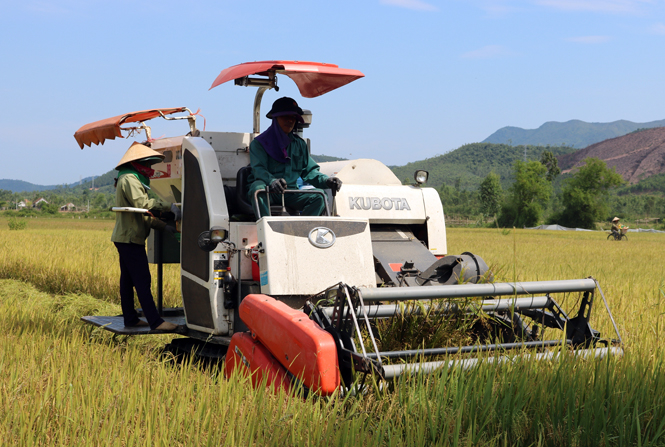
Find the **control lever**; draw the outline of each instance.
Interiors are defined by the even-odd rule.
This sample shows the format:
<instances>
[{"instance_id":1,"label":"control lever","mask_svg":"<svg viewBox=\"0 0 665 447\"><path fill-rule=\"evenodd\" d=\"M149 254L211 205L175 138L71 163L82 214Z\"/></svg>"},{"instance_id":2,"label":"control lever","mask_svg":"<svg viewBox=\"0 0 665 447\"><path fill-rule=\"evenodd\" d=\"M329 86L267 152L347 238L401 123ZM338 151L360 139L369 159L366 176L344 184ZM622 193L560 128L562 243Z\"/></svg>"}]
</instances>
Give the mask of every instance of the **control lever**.
<instances>
[{"instance_id":1,"label":"control lever","mask_svg":"<svg viewBox=\"0 0 665 447\"><path fill-rule=\"evenodd\" d=\"M336 188L332 188L331 190L332 196L332 207L331 214L332 216L336 216L336 201L335 199L337 191Z\"/></svg>"},{"instance_id":2,"label":"control lever","mask_svg":"<svg viewBox=\"0 0 665 447\"><path fill-rule=\"evenodd\" d=\"M270 189L269 185L266 185L265 188L267 204L268 212L268 216L271 216L270 203Z\"/></svg>"}]
</instances>

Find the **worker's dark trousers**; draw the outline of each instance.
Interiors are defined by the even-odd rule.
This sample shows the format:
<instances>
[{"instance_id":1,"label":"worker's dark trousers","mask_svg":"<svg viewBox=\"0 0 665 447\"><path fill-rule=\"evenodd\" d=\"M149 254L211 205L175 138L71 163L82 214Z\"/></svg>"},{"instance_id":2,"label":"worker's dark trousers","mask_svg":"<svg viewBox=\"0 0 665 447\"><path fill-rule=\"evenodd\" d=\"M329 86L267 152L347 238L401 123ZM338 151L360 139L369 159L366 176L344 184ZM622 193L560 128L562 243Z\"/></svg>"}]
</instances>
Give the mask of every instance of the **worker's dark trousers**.
<instances>
[{"instance_id":1,"label":"worker's dark trousers","mask_svg":"<svg viewBox=\"0 0 665 447\"><path fill-rule=\"evenodd\" d=\"M134 306L134 287L145 318L153 330L163 323L155 305L151 291L151 276L146 253L145 246L131 243L120 243L114 242L119 254L119 260L121 273L120 278L120 289L121 305L125 326L135 326L139 320L139 315Z\"/></svg>"},{"instance_id":2,"label":"worker's dark trousers","mask_svg":"<svg viewBox=\"0 0 665 447\"><path fill-rule=\"evenodd\" d=\"M323 196L316 194L310 194L306 193L300 194L292 194L288 193L284 195L284 202L286 207L301 211L301 215L306 216L319 216L323 214L325 207ZM258 199L261 216L265 216L269 215L264 194L259 194ZM272 206L276 205L281 206L282 202L282 194L270 193L270 200ZM254 198L251 194L250 201L254 208Z\"/></svg>"}]
</instances>

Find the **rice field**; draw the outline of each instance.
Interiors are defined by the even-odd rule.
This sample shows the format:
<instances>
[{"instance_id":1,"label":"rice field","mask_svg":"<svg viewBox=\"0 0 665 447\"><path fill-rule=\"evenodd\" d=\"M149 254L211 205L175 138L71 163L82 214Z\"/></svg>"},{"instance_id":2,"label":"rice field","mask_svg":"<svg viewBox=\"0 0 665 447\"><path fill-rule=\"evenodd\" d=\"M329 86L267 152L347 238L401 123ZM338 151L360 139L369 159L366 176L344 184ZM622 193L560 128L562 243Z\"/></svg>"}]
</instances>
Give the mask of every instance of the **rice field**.
<instances>
[{"instance_id":1,"label":"rice field","mask_svg":"<svg viewBox=\"0 0 665 447\"><path fill-rule=\"evenodd\" d=\"M18 231L9 231L6 219L0 217L0 251L2 255L0 262L0 278L16 279L34 284L41 290L53 294L86 294L103 301L119 304L118 280L120 272L116 248L110 240L114 224L113 220L79 219L27 219L27 229ZM165 306L180 306L179 265L168 265L164 266L164 285L163 289ZM151 265L152 279L156 278L156 266ZM153 280L153 294L156 295L156 280Z\"/></svg>"},{"instance_id":2,"label":"rice field","mask_svg":"<svg viewBox=\"0 0 665 447\"><path fill-rule=\"evenodd\" d=\"M362 397L346 396L297 398L252 388L242 378L224 378L218 369L175 363L160 355L160 349L171 337L115 337L80 323L82 314L119 314L117 254L110 240L112 221L28 219L27 229L11 232L5 219L0 218L0 438L4 445L232 446L273 445L363 445L582 446L665 445L665 385L662 317L665 313L665 236L657 234L629 234L629 242L608 242L601 232L543 232L527 230L448 229L449 254L470 251L483 257L502 280L528 281L595 277L600 283L625 340L625 357L600 360L564 360L537 363L517 362L500 365L486 364L471 371L449 370L431 376L404 378L387 389L375 389ZM167 266L165 273L165 305L178 305L178 266ZM591 326L610 336L610 326L597 299Z\"/></svg>"}]
</instances>

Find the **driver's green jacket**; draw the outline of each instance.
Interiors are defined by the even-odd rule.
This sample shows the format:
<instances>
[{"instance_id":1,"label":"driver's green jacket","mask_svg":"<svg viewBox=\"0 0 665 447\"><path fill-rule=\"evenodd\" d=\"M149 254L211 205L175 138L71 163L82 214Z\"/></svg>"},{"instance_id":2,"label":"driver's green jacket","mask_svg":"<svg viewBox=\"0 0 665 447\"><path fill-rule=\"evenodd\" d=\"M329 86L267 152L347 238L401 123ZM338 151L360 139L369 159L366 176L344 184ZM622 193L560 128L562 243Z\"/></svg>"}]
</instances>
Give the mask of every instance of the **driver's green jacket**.
<instances>
[{"instance_id":1,"label":"driver's green jacket","mask_svg":"<svg viewBox=\"0 0 665 447\"><path fill-rule=\"evenodd\" d=\"M292 133L288 135L291 141L287 148L290 160L285 163L281 163L275 160L267 154L260 142L255 139L250 145L250 160L252 171L248 181L250 185L247 198L252 202L256 190L263 189L275 179L282 178L286 180L289 189L298 189L297 182L298 177L317 188L326 188L325 182L329 177L319 172L319 166L308 154L306 142L298 136Z\"/></svg>"}]
</instances>

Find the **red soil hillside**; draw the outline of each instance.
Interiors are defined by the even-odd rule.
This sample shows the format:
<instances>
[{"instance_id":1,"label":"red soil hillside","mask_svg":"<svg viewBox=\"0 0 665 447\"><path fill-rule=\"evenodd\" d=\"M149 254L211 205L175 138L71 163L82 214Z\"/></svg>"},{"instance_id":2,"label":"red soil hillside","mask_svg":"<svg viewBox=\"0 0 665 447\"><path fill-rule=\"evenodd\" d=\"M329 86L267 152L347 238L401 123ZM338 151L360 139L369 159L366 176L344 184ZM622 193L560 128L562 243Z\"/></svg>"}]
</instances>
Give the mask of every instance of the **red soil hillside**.
<instances>
[{"instance_id":1,"label":"red soil hillside","mask_svg":"<svg viewBox=\"0 0 665 447\"><path fill-rule=\"evenodd\" d=\"M644 130L594 144L570 154L558 157L559 165L563 173L570 172L573 168L581 166L585 158L594 157L605 161L609 167L615 167L617 172L627 181L632 184L652 175L665 173L665 127Z\"/></svg>"}]
</instances>

